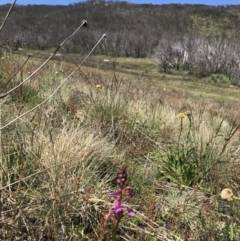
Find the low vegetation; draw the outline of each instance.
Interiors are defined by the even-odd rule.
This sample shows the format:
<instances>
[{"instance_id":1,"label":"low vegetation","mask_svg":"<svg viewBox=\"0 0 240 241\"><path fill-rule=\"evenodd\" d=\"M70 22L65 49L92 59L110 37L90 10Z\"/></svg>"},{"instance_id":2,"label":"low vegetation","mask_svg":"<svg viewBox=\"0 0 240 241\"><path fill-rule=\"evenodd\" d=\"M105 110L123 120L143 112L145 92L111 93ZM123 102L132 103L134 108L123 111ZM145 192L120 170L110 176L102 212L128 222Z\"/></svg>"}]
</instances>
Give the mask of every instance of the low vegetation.
<instances>
[{"instance_id":1,"label":"low vegetation","mask_svg":"<svg viewBox=\"0 0 240 241\"><path fill-rule=\"evenodd\" d=\"M89 57L87 62L80 67L68 60L72 55L64 54L61 60L57 59L51 60L33 75L34 71L42 64L41 59L30 55L26 57L5 50L0 60L1 120L0 201L0 240L44 240L48 241L81 240L153 240L173 241L188 240L208 240L231 241L240 239L239 209L240 137L240 88L224 82L216 83L212 76L203 77L199 79L190 76L183 71L166 73L157 67L152 59L116 58L101 55ZM49 101L42 102L57 90ZM21 82L30 76L32 77L21 86ZM64 87L58 89L62 82ZM10 90L19 85L14 91Z\"/></svg>"}]
</instances>

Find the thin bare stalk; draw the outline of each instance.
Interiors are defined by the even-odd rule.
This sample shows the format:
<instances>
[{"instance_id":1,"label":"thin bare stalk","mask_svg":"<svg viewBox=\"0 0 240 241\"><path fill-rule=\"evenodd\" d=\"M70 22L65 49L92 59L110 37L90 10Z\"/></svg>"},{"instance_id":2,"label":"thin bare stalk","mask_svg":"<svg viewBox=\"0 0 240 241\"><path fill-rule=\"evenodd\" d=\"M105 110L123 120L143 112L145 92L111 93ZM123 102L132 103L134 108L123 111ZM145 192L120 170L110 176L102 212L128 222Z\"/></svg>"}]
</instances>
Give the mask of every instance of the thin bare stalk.
<instances>
[{"instance_id":1,"label":"thin bare stalk","mask_svg":"<svg viewBox=\"0 0 240 241\"><path fill-rule=\"evenodd\" d=\"M28 57L21 67L13 74L11 75L3 87L1 88L0 92L4 91L4 90L7 86L9 83L13 78L14 77L21 71L28 61L32 55L30 54L27 55Z\"/></svg>"},{"instance_id":2,"label":"thin bare stalk","mask_svg":"<svg viewBox=\"0 0 240 241\"><path fill-rule=\"evenodd\" d=\"M11 11L17 0L14 0L14 1L9 9L9 10L6 15L1 26L0 27L0 31L1 31L5 23L8 18Z\"/></svg>"},{"instance_id":3,"label":"thin bare stalk","mask_svg":"<svg viewBox=\"0 0 240 241\"><path fill-rule=\"evenodd\" d=\"M225 142L223 146L222 150L220 154L221 155L225 152L226 148L229 143L229 142L231 139L235 134L240 127L240 126L239 124L236 128L235 126L235 130L233 126L232 127L229 134L225 139Z\"/></svg>"},{"instance_id":4,"label":"thin bare stalk","mask_svg":"<svg viewBox=\"0 0 240 241\"><path fill-rule=\"evenodd\" d=\"M75 70L70 73L62 82L54 91L51 95L39 104L28 111L22 114L11 121L7 123L7 124L0 128L0 130L2 130L16 121L26 115L30 113L44 104L50 100L64 84L81 66L87 59L99 44L103 38L106 38L106 36L104 33L103 35L92 49L89 53L78 66Z\"/></svg>"},{"instance_id":5,"label":"thin bare stalk","mask_svg":"<svg viewBox=\"0 0 240 241\"><path fill-rule=\"evenodd\" d=\"M10 90L5 93L1 95L0 94L0 98L3 98L25 83L27 81L38 72L41 68L47 64L50 59L52 59L52 58L65 43L75 35L82 26L87 26L87 22L88 21L84 20L80 23L82 24L69 36L62 42L50 56L46 61L35 70L32 74L19 84Z\"/></svg>"}]
</instances>

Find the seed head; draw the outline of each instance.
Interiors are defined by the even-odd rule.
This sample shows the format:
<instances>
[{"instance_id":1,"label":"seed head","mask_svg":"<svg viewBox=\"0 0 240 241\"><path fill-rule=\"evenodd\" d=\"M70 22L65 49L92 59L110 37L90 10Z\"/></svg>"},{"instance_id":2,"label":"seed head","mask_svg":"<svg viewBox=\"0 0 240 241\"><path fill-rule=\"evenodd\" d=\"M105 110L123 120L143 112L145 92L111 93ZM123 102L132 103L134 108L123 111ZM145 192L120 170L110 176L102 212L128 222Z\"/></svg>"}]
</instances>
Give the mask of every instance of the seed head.
<instances>
[{"instance_id":1,"label":"seed head","mask_svg":"<svg viewBox=\"0 0 240 241\"><path fill-rule=\"evenodd\" d=\"M227 199L225 200L232 201L233 199L233 193L231 189L230 188L226 188L222 190L220 195L222 199Z\"/></svg>"},{"instance_id":2,"label":"seed head","mask_svg":"<svg viewBox=\"0 0 240 241\"><path fill-rule=\"evenodd\" d=\"M192 115L191 111L186 111L184 114L187 116L191 116Z\"/></svg>"},{"instance_id":3,"label":"seed head","mask_svg":"<svg viewBox=\"0 0 240 241\"><path fill-rule=\"evenodd\" d=\"M83 24L84 25L82 26L87 27L87 21L86 20L82 20L81 24L82 22Z\"/></svg>"}]
</instances>

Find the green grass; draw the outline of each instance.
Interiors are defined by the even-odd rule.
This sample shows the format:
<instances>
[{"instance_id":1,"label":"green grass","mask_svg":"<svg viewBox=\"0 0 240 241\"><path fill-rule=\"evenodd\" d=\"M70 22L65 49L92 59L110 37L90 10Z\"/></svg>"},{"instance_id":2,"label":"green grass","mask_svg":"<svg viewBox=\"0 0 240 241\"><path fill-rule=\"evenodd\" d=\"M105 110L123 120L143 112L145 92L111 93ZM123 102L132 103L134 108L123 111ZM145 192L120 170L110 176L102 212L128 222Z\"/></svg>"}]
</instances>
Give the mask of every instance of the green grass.
<instances>
[{"instance_id":1,"label":"green grass","mask_svg":"<svg viewBox=\"0 0 240 241\"><path fill-rule=\"evenodd\" d=\"M128 181L135 196L126 202L135 212L135 217L124 216L120 223L116 240L239 240L240 232L239 215L240 205L238 200L229 201L222 199L219 194L223 188L231 188L237 197L239 189L239 146L240 136L239 127L240 89L232 86L220 86L209 83L207 78L199 80L183 73L171 75L160 73L151 59L113 58L105 56L93 56L63 87L49 102L1 131L0 196L1 207L0 240L38 240L50 238L57 240L98 240L104 225L106 234L111 238L114 226L110 221L105 227L102 219L112 209L113 201L108 195L117 189L116 179L122 162L127 164ZM56 58L28 82L21 90L21 96L16 91L1 101L1 126L19 115L19 99L23 105L21 112L27 111L49 95L64 78L70 72L75 68L75 55L63 55L61 62ZM9 76L11 67L22 61L23 57L11 54L9 60L1 70L1 76ZM26 76L38 66L42 57L49 55L41 52L38 58L33 58L23 71L22 76ZM11 82L13 86L21 80L20 74ZM178 113L187 113L182 120L178 118Z\"/></svg>"}]
</instances>

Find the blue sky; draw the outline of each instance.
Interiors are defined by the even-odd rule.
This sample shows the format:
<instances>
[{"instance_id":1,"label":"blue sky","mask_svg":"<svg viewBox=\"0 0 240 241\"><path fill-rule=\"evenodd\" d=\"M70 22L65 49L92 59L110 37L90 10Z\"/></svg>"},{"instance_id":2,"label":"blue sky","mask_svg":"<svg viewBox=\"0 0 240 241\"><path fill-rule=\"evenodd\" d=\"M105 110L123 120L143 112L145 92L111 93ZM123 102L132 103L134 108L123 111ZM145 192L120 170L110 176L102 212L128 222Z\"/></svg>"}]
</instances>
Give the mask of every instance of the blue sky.
<instances>
[{"instance_id":1,"label":"blue sky","mask_svg":"<svg viewBox=\"0 0 240 241\"><path fill-rule=\"evenodd\" d=\"M141 4L145 3L160 4L168 4L172 3L189 4L196 4L215 5L229 5L236 4L240 5L240 0L193 0L125 0L128 2ZM62 5L67 5L71 3L78 2L80 1L78 0L17 0L17 4L43 4ZM10 3L14 0L0 0L0 5L3 4Z\"/></svg>"}]
</instances>

